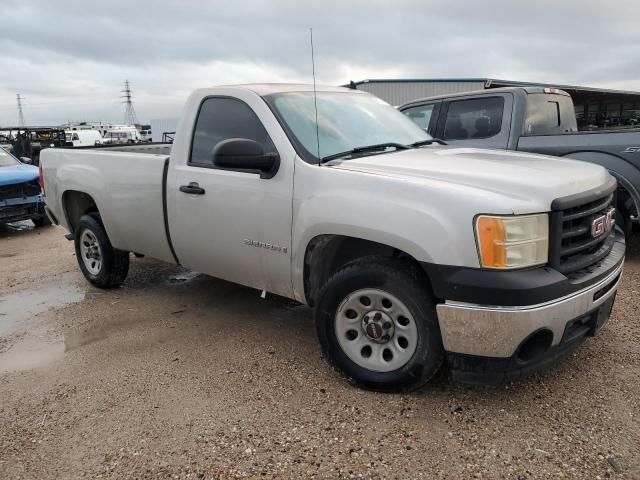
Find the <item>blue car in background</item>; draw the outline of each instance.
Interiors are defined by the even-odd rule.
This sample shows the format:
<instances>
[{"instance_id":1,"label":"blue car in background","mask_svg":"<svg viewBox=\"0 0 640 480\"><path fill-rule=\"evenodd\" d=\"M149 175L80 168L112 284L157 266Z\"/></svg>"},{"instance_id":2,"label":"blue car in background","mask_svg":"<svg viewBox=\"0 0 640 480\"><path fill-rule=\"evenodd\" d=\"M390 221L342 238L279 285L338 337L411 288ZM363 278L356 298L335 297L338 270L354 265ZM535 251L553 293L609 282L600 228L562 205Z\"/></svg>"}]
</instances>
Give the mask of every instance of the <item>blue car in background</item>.
<instances>
[{"instance_id":1,"label":"blue car in background","mask_svg":"<svg viewBox=\"0 0 640 480\"><path fill-rule=\"evenodd\" d=\"M36 227L51 224L44 210L44 204L39 179L39 168L23 163L0 147L0 224L27 220L31 220Z\"/></svg>"}]
</instances>

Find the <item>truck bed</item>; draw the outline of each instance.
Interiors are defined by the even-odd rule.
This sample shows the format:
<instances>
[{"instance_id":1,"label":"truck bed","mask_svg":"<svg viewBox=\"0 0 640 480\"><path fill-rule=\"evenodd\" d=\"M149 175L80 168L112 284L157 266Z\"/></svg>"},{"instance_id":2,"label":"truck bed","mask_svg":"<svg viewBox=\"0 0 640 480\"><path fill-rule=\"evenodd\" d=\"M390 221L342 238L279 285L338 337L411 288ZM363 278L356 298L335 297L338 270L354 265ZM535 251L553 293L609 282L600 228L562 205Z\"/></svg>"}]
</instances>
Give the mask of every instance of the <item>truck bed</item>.
<instances>
[{"instance_id":1,"label":"truck bed","mask_svg":"<svg viewBox=\"0 0 640 480\"><path fill-rule=\"evenodd\" d=\"M72 148L75 150L100 150L135 153L144 153L160 155L169 155L173 144L167 143L146 143L142 144L125 144L105 145L93 146L71 147L64 147L68 149Z\"/></svg>"},{"instance_id":2,"label":"truck bed","mask_svg":"<svg viewBox=\"0 0 640 480\"><path fill-rule=\"evenodd\" d=\"M161 155L170 155L172 144L166 143L152 143L150 144L128 144L98 147L90 147L93 149L106 149L110 151L114 151L134 153L143 153Z\"/></svg>"},{"instance_id":3,"label":"truck bed","mask_svg":"<svg viewBox=\"0 0 640 480\"><path fill-rule=\"evenodd\" d=\"M73 232L73 225L68 224L64 203L67 196L79 192L84 192L92 198L99 210L112 245L119 249L141 253L170 262L174 261L166 235L165 220L165 176L169 158L167 154L157 154L159 145L124 145L105 148L73 149L47 149L41 154L47 204L62 226ZM171 146L162 145L165 150Z\"/></svg>"},{"instance_id":4,"label":"truck bed","mask_svg":"<svg viewBox=\"0 0 640 480\"><path fill-rule=\"evenodd\" d=\"M596 146L598 151L614 154L621 154L624 156L624 150L631 146L640 146L640 129L630 129L626 130L614 130L592 131L569 132L558 135L521 136L518 145L518 149L529 151L529 148L549 148L549 154L564 155L571 151L575 151L579 149L592 149ZM637 156L631 157L627 160L632 161ZM640 158L637 158L639 165L640 163Z\"/></svg>"}]
</instances>

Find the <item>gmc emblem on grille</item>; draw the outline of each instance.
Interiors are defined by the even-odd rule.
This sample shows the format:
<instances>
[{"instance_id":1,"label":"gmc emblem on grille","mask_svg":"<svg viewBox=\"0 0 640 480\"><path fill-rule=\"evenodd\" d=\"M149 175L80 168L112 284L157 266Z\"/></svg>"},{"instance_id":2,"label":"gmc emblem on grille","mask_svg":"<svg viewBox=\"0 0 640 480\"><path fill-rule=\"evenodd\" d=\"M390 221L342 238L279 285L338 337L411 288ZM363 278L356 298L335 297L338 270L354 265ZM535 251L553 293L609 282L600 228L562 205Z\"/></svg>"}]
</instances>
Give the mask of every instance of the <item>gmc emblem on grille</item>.
<instances>
[{"instance_id":1,"label":"gmc emblem on grille","mask_svg":"<svg viewBox=\"0 0 640 480\"><path fill-rule=\"evenodd\" d=\"M610 232L615 224L615 208L612 208L605 214L597 217L592 220L591 227L591 234L593 238L597 238Z\"/></svg>"}]
</instances>

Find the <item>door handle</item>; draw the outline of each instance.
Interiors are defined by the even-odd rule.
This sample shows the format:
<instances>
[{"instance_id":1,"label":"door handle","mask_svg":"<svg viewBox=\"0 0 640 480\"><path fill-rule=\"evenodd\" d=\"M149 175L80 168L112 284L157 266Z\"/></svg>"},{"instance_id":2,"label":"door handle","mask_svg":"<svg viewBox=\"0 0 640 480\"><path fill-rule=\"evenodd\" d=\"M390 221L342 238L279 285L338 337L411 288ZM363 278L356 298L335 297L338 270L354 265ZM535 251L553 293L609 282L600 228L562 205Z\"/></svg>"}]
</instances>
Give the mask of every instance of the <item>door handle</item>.
<instances>
[{"instance_id":1,"label":"door handle","mask_svg":"<svg viewBox=\"0 0 640 480\"><path fill-rule=\"evenodd\" d=\"M187 185L183 185L179 187L179 190L184 193L190 194L201 195L205 194L205 189L201 188L197 182L191 182Z\"/></svg>"}]
</instances>

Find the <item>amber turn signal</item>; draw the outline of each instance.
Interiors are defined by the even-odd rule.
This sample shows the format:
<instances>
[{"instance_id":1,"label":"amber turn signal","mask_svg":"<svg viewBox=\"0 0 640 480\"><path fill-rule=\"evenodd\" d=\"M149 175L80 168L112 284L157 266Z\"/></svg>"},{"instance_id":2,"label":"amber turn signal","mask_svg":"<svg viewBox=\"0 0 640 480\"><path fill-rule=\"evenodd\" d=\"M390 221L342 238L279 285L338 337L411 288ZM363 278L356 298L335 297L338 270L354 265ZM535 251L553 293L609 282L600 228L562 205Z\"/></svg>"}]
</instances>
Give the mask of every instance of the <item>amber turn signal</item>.
<instances>
[{"instance_id":1,"label":"amber turn signal","mask_svg":"<svg viewBox=\"0 0 640 480\"><path fill-rule=\"evenodd\" d=\"M506 251L505 247L506 235L505 227L502 219L495 217L480 216L477 221L477 230L481 259L483 266L495 268L503 268L506 263Z\"/></svg>"}]
</instances>

